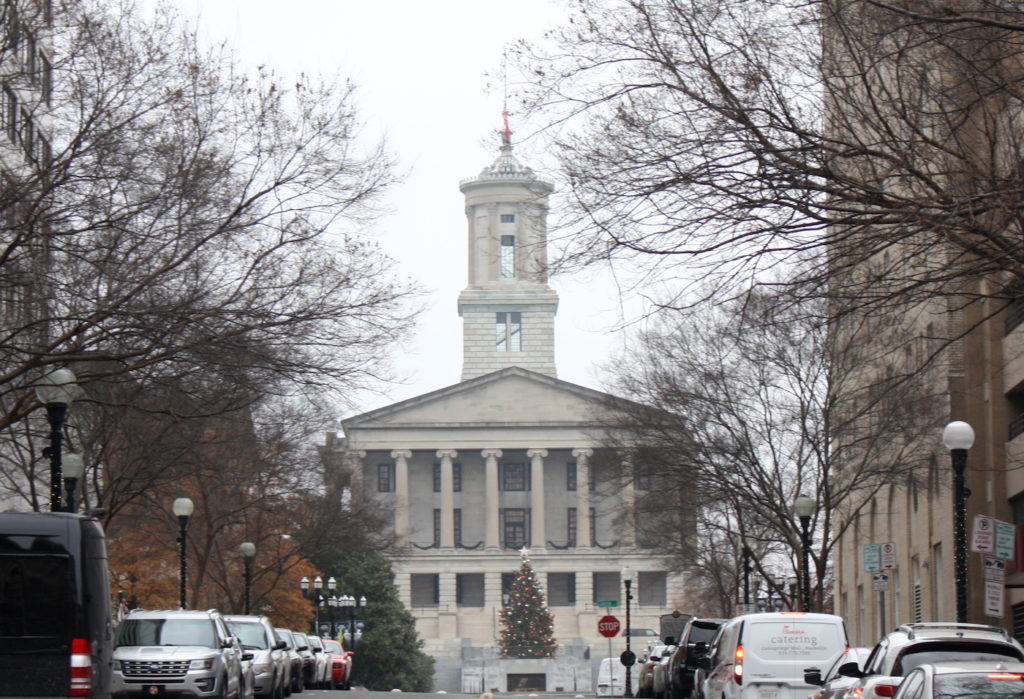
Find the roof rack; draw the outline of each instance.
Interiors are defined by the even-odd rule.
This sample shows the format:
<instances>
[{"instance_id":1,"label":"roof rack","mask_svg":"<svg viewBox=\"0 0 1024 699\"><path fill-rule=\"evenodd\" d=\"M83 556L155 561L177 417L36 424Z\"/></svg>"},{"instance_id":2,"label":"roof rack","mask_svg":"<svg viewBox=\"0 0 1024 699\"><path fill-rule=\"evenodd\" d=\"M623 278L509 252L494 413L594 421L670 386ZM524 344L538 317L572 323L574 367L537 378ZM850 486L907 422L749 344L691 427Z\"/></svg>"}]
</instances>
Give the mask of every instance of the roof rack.
<instances>
[{"instance_id":1,"label":"roof rack","mask_svg":"<svg viewBox=\"0 0 1024 699\"><path fill-rule=\"evenodd\" d=\"M1001 634L1007 640L1012 640L1012 637L1008 631L1001 627L992 625L969 623L947 622L918 622L899 625L897 630L905 632L910 640L914 640L916 630L940 630L961 631L978 630Z\"/></svg>"}]
</instances>

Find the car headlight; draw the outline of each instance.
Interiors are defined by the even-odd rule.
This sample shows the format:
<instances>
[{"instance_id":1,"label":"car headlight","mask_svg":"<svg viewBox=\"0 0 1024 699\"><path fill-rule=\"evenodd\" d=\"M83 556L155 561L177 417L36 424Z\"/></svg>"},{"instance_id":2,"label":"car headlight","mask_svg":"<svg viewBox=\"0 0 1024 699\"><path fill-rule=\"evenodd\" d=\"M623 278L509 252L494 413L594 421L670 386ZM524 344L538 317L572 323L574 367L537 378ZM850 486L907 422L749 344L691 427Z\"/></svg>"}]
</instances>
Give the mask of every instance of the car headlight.
<instances>
[{"instance_id":1,"label":"car headlight","mask_svg":"<svg viewBox=\"0 0 1024 699\"><path fill-rule=\"evenodd\" d=\"M208 670L213 668L215 663L215 658L209 658L192 660L190 664L190 670Z\"/></svg>"},{"instance_id":2,"label":"car headlight","mask_svg":"<svg viewBox=\"0 0 1024 699\"><path fill-rule=\"evenodd\" d=\"M119 671L122 669L120 660L114 659L112 662L112 669L115 671Z\"/></svg>"},{"instance_id":3,"label":"car headlight","mask_svg":"<svg viewBox=\"0 0 1024 699\"><path fill-rule=\"evenodd\" d=\"M270 671L271 667L272 666L268 663L253 664L253 670L256 674L260 674L265 673Z\"/></svg>"}]
</instances>

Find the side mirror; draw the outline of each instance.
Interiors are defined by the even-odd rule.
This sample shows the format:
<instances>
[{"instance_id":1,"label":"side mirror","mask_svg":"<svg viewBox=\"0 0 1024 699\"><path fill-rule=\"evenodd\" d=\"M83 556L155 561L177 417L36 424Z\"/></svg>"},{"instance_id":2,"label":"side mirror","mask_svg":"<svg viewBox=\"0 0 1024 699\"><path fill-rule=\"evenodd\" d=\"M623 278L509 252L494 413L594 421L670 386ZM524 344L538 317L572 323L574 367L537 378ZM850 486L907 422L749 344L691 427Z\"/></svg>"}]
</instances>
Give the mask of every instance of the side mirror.
<instances>
[{"instance_id":1,"label":"side mirror","mask_svg":"<svg viewBox=\"0 0 1024 699\"><path fill-rule=\"evenodd\" d=\"M804 671L804 683L816 686L823 686L825 683L821 676L821 672L819 668L806 668Z\"/></svg>"},{"instance_id":2,"label":"side mirror","mask_svg":"<svg viewBox=\"0 0 1024 699\"><path fill-rule=\"evenodd\" d=\"M666 636L664 640L666 645L676 645L676 641L674 636Z\"/></svg>"},{"instance_id":3,"label":"side mirror","mask_svg":"<svg viewBox=\"0 0 1024 699\"><path fill-rule=\"evenodd\" d=\"M244 652L241 659L244 661L250 661L254 659L254 653L250 652Z\"/></svg>"},{"instance_id":4,"label":"side mirror","mask_svg":"<svg viewBox=\"0 0 1024 699\"><path fill-rule=\"evenodd\" d=\"M356 654L352 651L347 651L346 653L348 657L352 657Z\"/></svg>"},{"instance_id":5,"label":"side mirror","mask_svg":"<svg viewBox=\"0 0 1024 699\"><path fill-rule=\"evenodd\" d=\"M278 641L278 642L274 647L275 650L282 650L287 649L287 643L284 641Z\"/></svg>"},{"instance_id":6,"label":"side mirror","mask_svg":"<svg viewBox=\"0 0 1024 699\"><path fill-rule=\"evenodd\" d=\"M858 663L854 662L849 662L841 665L838 669L838 674L845 677L860 678L864 677L865 673L860 670Z\"/></svg>"},{"instance_id":7,"label":"side mirror","mask_svg":"<svg viewBox=\"0 0 1024 699\"><path fill-rule=\"evenodd\" d=\"M710 671L711 667L710 659L706 654L696 659L696 666L701 669Z\"/></svg>"}]
</instances>

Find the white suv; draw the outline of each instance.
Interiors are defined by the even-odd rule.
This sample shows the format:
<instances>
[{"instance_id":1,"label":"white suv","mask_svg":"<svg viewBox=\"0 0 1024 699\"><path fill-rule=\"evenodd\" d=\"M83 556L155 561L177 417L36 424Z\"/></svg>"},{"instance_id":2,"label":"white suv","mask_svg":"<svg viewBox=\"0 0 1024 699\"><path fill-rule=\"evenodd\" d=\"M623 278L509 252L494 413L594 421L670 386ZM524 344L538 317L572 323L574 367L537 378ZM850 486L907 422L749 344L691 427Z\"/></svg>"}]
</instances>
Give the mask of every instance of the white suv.
<instances>
[{"instance_id":1,"label":"white suv","mask_svg":"<svg viewBox=\"0 0 1024 699\"><path fill-rule=\"evenodd\" d=\"M252 655L244 653L217 610L200 611L180 610L146 611L134 610L124 619L117 630L113 654L113 671L112 694L113 698L144 695L211 697L219 699L243 696L242 659L252 659Z\"/></svg>"},{"instance_id":2,"label":"white suv","mask_svg":"<svg viewBox=\"0 0 1024 699\"><path fill-rule=\"evenodd\" d=\"M854 662L839 667L839 675L857 678L857 682L847 690L846 697L861 699L875 699L879 697L892 697L905 675L918 666L928 663L979 661L1004 662L1024 662L1024 647L1005 630L999 627L976 624L934 622L906 624L883 637L870 653L862 672Z\"/></svg>"}]
</instances>

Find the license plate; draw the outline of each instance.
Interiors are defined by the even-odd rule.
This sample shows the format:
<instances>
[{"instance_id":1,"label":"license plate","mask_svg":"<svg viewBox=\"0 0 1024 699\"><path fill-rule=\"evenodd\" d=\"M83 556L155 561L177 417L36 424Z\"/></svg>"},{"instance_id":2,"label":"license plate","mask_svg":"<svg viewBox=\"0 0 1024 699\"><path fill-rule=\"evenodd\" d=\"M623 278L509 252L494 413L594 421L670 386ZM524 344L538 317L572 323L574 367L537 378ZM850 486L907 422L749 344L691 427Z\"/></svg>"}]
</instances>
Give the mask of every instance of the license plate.
<instances>
[{"instance_id":1,"label":"license plate","mask_svg":"<svg viewBox=\"0 0 1024 699\"><path fill-rule=\"evenodd\" d=\"M779 693L778 688L759 688L759 699L778 699Z\"/></svg>"},{"instance_id":2,"label":"license plate","mask_svg":"<svg viewBox=\"0 0 1024 699\"><path fill-rule=\"evenodd\" d=\"M143 692L147 695L153 696L162 695L165 693L165 687L162 685L143 685Z\"/></svg>"}]
</instances>

